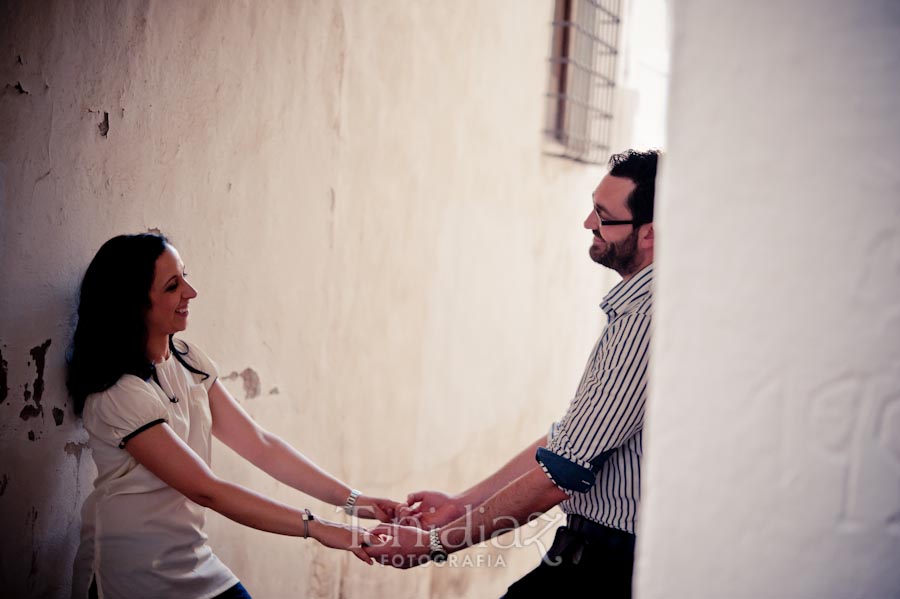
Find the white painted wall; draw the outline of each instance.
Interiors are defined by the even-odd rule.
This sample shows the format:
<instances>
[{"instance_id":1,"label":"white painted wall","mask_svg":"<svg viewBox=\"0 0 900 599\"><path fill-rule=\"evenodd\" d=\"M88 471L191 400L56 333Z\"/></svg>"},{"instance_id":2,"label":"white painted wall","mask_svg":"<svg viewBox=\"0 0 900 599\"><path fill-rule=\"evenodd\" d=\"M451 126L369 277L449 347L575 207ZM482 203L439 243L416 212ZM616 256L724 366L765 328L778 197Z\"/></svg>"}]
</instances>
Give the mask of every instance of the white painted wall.
<instances>
[{"instance_id":1,"label":"white painted wall","mask_svg":"<svg viewBox=\"0 0 900 599\"><path fill-rule=\"evenodd\" d=\"M563 413L603 319L596 303L615 280L586 257L591 236L580 227L602 170L541 155L552 1L437 2L381 1L168 2L47 0L0 5L0 339L5 395L0 404L0 587L13 596L64 597L78 534L78 509L95 475L83 429L73 415L63 385L64 359L80 276L99 245L113 235L158 227L171 236L200 291L186 337L203 346L217 361L234 393L252 415L339 476L366 491L401 498L419 488L463 489L498 467ZM408 573L365 568L351 557L303 541L251 531L213 515L208 526L214 548L258 597L494 597L539 560L538 547L503 550L506 567L429 568ZM329 509L267 478L217 445L213 466L219 474L296 505L331 515ZM259 384L245 393L241 373ZM31 349L47 363L39 374ZM45 386L37 402L36 380ZM110 129L100 133L105 112Z\"/></svg>"},{"instance_id":2,"label":"white painted wall","mask_svg":"<svg viewBox=\"0 0 900 599\"><path fill-rule=\"evenodd\" d=\"M656 221L659 236L655 352L645 449L646 463L637 570L637 597L861 597L900 597L900 228L900 2L886 1L737 2L685 0L673 3L674 33L668 152Z\"/></svg>"},{"instance_id":3,"label":"white painted wall","mask_svg":"<svg viewBox=\"0 0 900 599\"><path fill-rule=\"evenodd\" d=\"M623 16L620 37L621 54L619 83L617 87L620 115L612 147L619 149L630 147L641 149L655 148L662 149L666 147L666 114L668 95L670 56L669 10L667 0L628 0L623 3Z\"/></svg>"}]
</instances>

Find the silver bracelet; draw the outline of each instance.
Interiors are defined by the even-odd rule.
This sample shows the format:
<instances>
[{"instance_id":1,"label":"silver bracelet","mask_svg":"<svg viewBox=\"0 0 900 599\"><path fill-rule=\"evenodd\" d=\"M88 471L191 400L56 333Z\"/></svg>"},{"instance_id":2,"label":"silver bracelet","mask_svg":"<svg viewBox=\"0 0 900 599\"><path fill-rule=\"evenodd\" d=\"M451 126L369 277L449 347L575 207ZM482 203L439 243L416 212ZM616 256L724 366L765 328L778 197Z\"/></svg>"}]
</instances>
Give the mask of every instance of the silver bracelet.
<instances>
[{"instance_id":1,"label":"silver bracelet","mask_svg":"<svg viewBox=\"0 0 900 599\"><path fill-rule=\"evenodd\" d=\"M344 512L349 515L353 515L353 509L359 496L361 495L360 491L351 488L351 492L345 503L343 507Z\"/></svg>"}]
</instances>

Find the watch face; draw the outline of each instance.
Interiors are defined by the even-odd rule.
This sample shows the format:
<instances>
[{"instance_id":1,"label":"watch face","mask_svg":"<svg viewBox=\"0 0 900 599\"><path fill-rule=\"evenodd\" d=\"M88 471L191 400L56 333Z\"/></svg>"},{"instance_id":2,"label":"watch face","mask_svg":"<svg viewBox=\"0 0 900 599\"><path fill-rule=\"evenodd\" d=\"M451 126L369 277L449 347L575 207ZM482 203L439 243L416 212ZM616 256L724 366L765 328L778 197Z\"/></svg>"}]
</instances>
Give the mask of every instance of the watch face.
<instances>
[{"instance_id":1,"label":"watch face","mask_svg":"<svg viewBox=\"0 0 900 599\"><path fill-rule=\"evenodd\" d=\"M448 555L446 552L438 551L433 551L430 556L430 558L433 562L440 563L444 562L448 559Z\"/></svg>"}]
</instances>

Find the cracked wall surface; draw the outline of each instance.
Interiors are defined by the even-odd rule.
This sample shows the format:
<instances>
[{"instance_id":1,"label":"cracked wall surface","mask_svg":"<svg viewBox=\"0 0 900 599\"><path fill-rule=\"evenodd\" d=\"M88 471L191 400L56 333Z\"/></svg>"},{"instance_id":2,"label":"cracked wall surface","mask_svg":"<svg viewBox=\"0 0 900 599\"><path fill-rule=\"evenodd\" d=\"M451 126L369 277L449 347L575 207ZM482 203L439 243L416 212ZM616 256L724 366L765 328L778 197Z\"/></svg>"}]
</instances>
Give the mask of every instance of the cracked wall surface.
<instances>
[{"instance_id":1,"label":"cracked wall surface","mask_svg":"<svg viewBox=\"0 0 900 599\"><path fill-rule=\"evenodd\" d=\"M187 338L203 347L217 363L227 386L250 414L333 473L366 492L401 498L422 487L461 491L498 467L562 415L603 320L596 303L615 280L586 258L590 235L580 228L601 170L545 157L541 140L552 2L273 1L253 3L43 0L0 3L0 326L0 587L13 596L68 597L70 566L78 539L81 505L95 474L85 433L64 390L65 355L71 335L80 277L99 245L118 233L160 230L177 246L201 295L193 302ZM258 597L493 597L539 560L540 544L518 549L473 549L471 555L503 557L505 565L416 570L415 574L365 568L350 557L303 541L251 531L211 513L208 528L213 548ZM339 519L331 509L276 482L216 445L213 466L218 474L284 501Z\"/></svg>"}]
</instances>

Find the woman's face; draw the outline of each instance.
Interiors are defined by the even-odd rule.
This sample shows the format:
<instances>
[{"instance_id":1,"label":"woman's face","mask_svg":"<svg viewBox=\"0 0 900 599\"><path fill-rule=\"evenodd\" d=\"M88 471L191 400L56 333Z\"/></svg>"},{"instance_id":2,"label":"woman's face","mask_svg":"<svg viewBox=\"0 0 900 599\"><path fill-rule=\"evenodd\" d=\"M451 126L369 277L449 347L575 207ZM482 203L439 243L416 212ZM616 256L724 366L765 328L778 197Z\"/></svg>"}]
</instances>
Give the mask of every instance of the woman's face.
<instances>
[{"instance_id":1,"label":"woman's face","mask_svg":"<svg viewBox=\"0 0 900 599\"><path fill-rule=\"evenodd\" d=\"M156 261L154 278L150 291L151 306L145 317L149 339L165 335L167 336L186 329L188 317L188 302L197 296L197 292L187 281L183 263L176 249L170 245L166 245L165 249Z\"/></svg>"}]
</instances>

